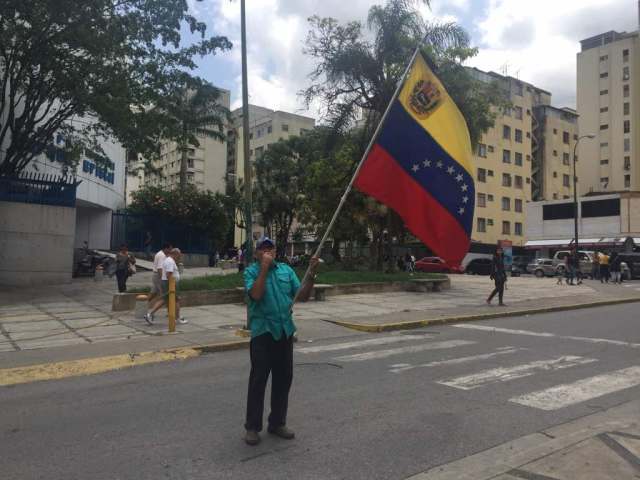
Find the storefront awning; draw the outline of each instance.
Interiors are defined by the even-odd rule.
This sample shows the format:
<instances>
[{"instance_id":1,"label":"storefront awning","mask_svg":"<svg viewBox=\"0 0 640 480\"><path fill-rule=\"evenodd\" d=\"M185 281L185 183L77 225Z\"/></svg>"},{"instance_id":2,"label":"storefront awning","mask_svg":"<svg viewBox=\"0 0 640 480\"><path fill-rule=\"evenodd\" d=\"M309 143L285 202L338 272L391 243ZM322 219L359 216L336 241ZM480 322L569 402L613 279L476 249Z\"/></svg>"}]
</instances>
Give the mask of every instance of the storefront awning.
<instances>
[{"instance_id":1,"label":"storefront awning","mask_svg":"<svg viewBox=\"0 0 640 480\"><path fill-rule=\"evenodd\" d=\"M573 243L573 238L569 239L559 239L537 240L526 241L525 248L530 249L555 248L570 247ZM602 246L600 247L609 246L620 245L624 243L627 237L602 237L600 238L579 238L579 243L581 247L592 246ZM635 245L640 245L640 238L633 238Z\"/></svg>"}]
</instances>

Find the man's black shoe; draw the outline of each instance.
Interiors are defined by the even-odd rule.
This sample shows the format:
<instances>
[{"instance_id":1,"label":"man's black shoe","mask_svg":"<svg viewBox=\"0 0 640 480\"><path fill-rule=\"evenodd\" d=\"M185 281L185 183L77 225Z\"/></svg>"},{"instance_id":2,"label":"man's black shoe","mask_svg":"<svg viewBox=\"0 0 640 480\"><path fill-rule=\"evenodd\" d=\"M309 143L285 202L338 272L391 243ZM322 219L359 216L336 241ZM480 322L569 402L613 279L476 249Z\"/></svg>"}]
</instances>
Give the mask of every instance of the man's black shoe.
<instances>
[{"instance_id":1,"label":"man's black shoe","mask_svg":"<svg viewBox=\"0 0 640 480\"><path fill-rule=\"evenodd\" d=\"M284 439L292 439L296 436L294 432L283 425L284 426L274 427L269 427L268 430L269 433L277 436Z\"/></svg>"},{"instance_id":2,"label":"man's black shoe","mask_svg":"<svg viewBox=\"0 0 640 480\"><path fill-rule=\"evenodd\" d=\"M249 430L247 430L244 439L247 444L253 446L257 445L260 443L261 439L257 431Z\"/></svg>"}]
</instances>

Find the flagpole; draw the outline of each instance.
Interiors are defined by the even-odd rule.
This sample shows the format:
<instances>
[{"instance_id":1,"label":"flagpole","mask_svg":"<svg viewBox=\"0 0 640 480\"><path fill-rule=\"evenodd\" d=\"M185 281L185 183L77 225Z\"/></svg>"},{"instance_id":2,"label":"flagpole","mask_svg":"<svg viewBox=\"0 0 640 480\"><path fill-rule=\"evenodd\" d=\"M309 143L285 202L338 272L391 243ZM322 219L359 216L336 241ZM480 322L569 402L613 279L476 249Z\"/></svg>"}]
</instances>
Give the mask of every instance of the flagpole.
<instances>
[{"instance_id":1,"label":"flagpole","mask_svg":"<svg viewBox=\"0 0 640 480\"><path fill-rule=\"evenodd\" d=\"M343 195L319 244L313 256L318 257L345 203L349 194L352 189L358 174L375 143L382 127L389 113L394 102L398 96L401 89L420 50L422 41L416 48L409 62L383 115L377 126L371 139L361 159L358 164L352 177ZM310 269L308 266L302 281L303 286L308 280ZM291 306L291 310L298 299L301 289L298 289Z\"/></svg>"}]
</instances>

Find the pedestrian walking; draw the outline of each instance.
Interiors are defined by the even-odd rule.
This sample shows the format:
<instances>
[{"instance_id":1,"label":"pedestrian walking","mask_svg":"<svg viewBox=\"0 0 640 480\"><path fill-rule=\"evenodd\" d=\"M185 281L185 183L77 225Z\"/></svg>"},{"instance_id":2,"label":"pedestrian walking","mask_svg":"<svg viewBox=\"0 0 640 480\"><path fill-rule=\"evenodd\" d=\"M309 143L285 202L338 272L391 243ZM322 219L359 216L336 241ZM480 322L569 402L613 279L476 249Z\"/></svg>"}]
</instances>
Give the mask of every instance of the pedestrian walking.
<instances>
[{"instance_id":1,"label":"pedestrian walking","mask_svg":"<svg viewBox=\"0 0 640 480\"><path fill-rule=\"evenodd\" d=\"M599 251L595 251L592 260L592 279L595 280L599 279L600 275L599 274Z\"/></svg>"},{"instance_id":2,"label":"pedestrian walking","mask_svg":"<svg viewBox=\"0 0 640 480\"><path fill-rule=\"evenodd\" d=\"M599 253L599 265L600 279L601 283L609 283L610 278L609 261L609 256L605 253Z\"/></svg>"},{"instance_id":3,"label":"pedestrian walking","mask_svg":"<svg viewBox=\"0 0 640 480\"><path fill-rule=\"evenodd\" d=\"M506 306L503 302L504 289L506 281L506 276L503 252L502 248L498 247L493 257L492 261L490 278L494 281L495 287L486 301L490 305L493 298L498 293L499 302L499 306Z\"/></svg>"},{"instance_id":4,"label":"pedestrian walking","mask_svg":"<svg viewBox=\"0 0 640 480\"><path fill-rule=\"evenodd\" d=\"M172 245L166 241L162 247L162 249L157 252L154 257L152 271L152 281L150 293L148 300L149 307L155 299L162 296L162 265L172 249Z\"/></svg>"},{"instance_id":5,"label":"pedestrian walking","mask_svg":"<svg viewBox=\"0 0 640 480\"><path fill-rule=\"evenodd\" d=\"M169 281L171 277L175 278L176 286L175 313L178 323L183 324L189 323L184 317L180 316L180 298L178 294L178 288L180 277L180 273L178 265L181 255L180 249L176 248L172 248L162 263L161 284L161 288L162 296L155 301L145 316L145 320L149 325L153 325L155 321L155 313L166 303L168 308Z\"/></svg>"},{"instance_id":6,"label":"pedestrian walking","mask_svg":"<svg viewBox=\"0 0 640 480\"><path fill-rule=\"evenodd\" d=\"M564 269L560 268L557 268L556 271L557 282L555 283L558 285L562 285L563 283L562 281L564 277L565 279L565 283L569 284L568 283L566 279L567 275L568 263L566 256L564 262Z\"/></svg>"},{"instance_id":7,"label":"pedestrian walking","mask_svg":"<svg viewBox=\"0 0 640 480\"><path fill-rule=\"evenodd\" d=\"M123 293L126 292L126 284L128 277L135 273L135 268L136 258L130 253L129 253L127 244L121 244L119 251L116 255L115 264L116 262L116 270L115 272L117 281L117 285L119 293Z\"/></svg>"},{"instance_id":8,"label":"pedestrian walking","mask_svg":"<svg viewBox=\"0 0 640 480\"><path fill-rule=\"evenodd\" d=\"M610 258L610 267L611 279L612 283L617 284L621 284L621 260L618 254L614 252Z\"/></svg>"},{"instance_id":9,"label":"pedestrian walking","mask_svg":"<svg viewBox=\"0 0 640 480\"><path fill-rule=\"evenodd\" d=\"M315 275L319 261L317 257L312 257L309 263L310 272L309 281L302 286L294 271L286 264L275 261L275 244L269 237L262 237L256 244L256 260L244 270L245 290L248 296L248 320L251 333L250 350L251 370L249 378L245 427L246 431L245 442L250 445L257 445L260 441L259 431L262 431L265 389L270 373L272 377L271 396L271 410L268 420L268 432L285 439L294 439L295 433L287 427L286 421L288 405L288 398L293 376L293 335L296 329L292 319L291 306L296 293L300 289L299 300L304 301L308 300L313 287Z\"/></svg>"}]
</instances>

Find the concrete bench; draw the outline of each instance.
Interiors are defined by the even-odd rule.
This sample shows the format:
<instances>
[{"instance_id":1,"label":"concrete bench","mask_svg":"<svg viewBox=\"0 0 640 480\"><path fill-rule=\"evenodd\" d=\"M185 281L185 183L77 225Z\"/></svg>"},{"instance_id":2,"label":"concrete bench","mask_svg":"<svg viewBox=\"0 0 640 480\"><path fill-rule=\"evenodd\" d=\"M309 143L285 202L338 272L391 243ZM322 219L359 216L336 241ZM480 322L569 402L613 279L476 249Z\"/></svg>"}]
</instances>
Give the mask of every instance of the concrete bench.
<instances>
[{"instance_id":1,"label":"concrete bench","mask_svg":"<svg viewBox=\"0 0 640 480\"><path fill-rule=\"evenodd\" d=\"M333 289L334 287L333 285L325 284L318 284L314 285L314 299L317 301L325 301L326 299L326 292L329 290Z\"/></svg>"}]
</instances>

